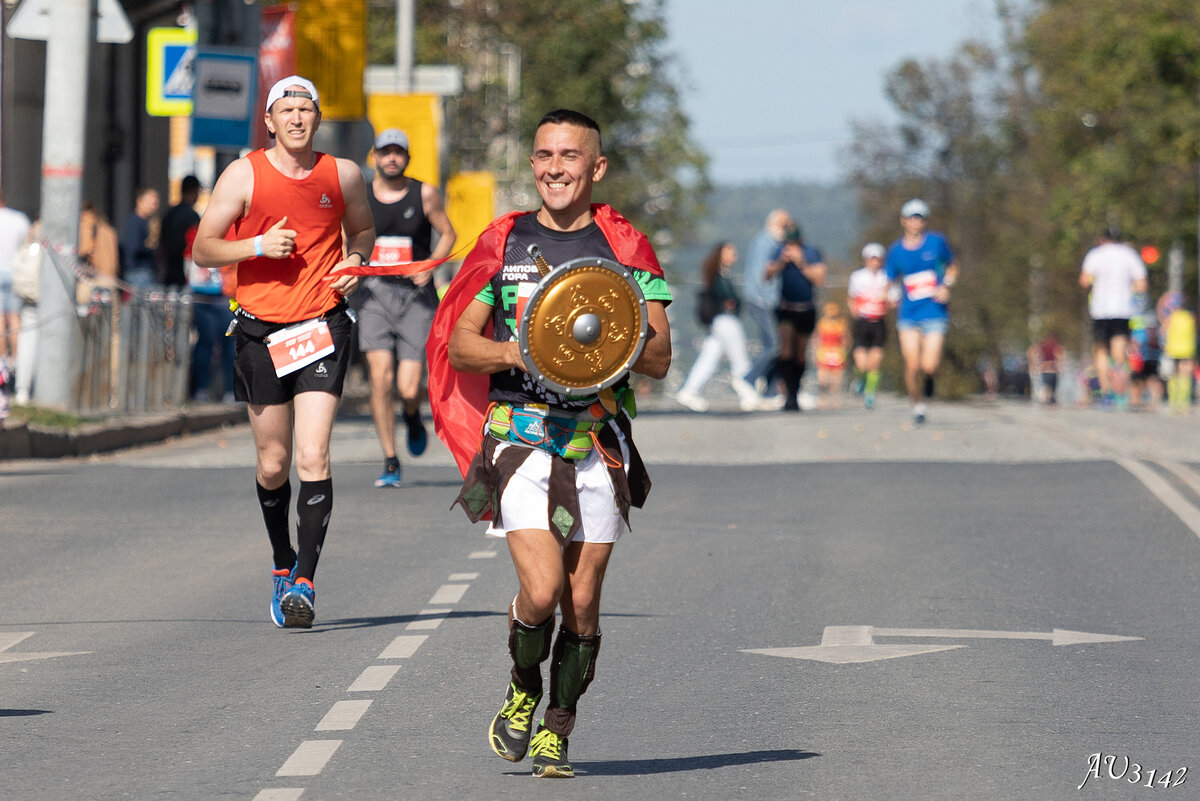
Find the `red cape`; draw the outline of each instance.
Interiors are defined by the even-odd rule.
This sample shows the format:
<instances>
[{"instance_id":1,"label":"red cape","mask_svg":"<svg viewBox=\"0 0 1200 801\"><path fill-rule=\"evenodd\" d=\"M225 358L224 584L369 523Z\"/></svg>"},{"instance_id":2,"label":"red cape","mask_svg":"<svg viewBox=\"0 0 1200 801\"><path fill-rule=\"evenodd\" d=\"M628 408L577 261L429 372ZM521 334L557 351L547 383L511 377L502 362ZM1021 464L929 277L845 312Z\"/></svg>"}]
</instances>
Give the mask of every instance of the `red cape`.
<instances>
[{"instance_id":1,"label":"red cape","mask_svg":"<svg viewBox=\"0 0 1200 801\"><path fill-rule=\"evenodd\" d=\"M488 405L489 375L461 373L450 367L448 352L450 335L456 322L472 300L503 265L507 238L519 216L535 212L511 212L494 220L483 232L448 287L436 313L427 343L428 383L431 412L436 433L453 455L461 473L465 474L479 444L485 415ZM603 204L592 204L593 218L621 264L662 276L663 271L647 238L611 207Z\"/></svg>"}]
</instances>

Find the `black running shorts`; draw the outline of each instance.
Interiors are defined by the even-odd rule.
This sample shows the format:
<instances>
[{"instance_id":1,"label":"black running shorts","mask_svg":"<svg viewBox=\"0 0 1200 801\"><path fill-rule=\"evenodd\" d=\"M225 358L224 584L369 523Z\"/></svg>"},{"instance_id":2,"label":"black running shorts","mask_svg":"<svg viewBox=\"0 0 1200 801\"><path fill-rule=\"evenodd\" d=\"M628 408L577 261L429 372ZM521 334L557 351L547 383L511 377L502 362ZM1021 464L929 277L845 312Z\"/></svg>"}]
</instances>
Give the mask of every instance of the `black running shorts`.
<instances>
[{"instance_id":1,"label":"black running shorts","mask_svg":"<svg viewBox=\"0 0 1200 801\"><path fill-rule=\"evenodd\" d=\"M887 334L884 320L871 320L856 318L853 327L853 348L858 349L864 349L883 348L886 343Z\"/></svg>"},{"instance_id":2,"label":"black running shorts","mask_svg":"<svg viewBox=\"0 0 1200 801\"><path fill-rule=\"evenodd\" d=\"M1128 338L1130 331L1129 319L1113 318L1093 320L1093 342L1107 347L1114 337L1121 337Z\"/></svg>"},{"instance_id":3,"label":"black running shorts","mask_svg":"<svg viewBox=\"0 0 1200 801\"><path fill-rule=\"evenodd\" d=\"M349 364L353 324L343 304L324 315L329 326L334 345L334 352L284 377L278 377L263 339L274 331L286 327L292 323L272 323L240 317L236 337L236 356L234 364L234 389L236 399L254 405L276 405L290 402L297 393L319 391L341 396L346 372Z\"/></svg>"}]
</instances>

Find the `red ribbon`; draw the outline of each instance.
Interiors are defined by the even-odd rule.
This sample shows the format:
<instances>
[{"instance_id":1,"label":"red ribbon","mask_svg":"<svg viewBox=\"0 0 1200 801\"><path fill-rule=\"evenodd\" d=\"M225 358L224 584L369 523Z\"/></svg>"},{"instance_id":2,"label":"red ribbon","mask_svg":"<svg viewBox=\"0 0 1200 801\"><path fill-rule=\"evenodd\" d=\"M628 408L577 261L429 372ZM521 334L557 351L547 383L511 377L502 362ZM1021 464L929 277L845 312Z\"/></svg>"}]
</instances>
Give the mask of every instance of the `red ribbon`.
<instances>
[{"instance_id":1,"label":"red ribbon","mask_svg":"<svg viewBox=\"0 0 1200 801\"><path fill-rule=\"evenodd\" d=\"M450 256L442 259L426 260L394 265L384 265L366 264L347 267L339 269L327 276L323 280L330 281L346 275L359 276L411 275L431 270L450 260Z\"/></svg>"}]
</instances>

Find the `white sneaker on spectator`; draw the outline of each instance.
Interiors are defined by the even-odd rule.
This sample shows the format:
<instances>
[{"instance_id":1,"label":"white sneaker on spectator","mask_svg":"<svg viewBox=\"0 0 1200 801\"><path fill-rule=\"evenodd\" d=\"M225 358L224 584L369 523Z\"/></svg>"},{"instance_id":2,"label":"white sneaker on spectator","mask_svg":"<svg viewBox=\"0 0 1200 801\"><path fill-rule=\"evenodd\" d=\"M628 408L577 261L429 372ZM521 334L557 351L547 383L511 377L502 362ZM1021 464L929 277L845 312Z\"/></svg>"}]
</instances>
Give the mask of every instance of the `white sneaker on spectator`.
<instances>
[{"instance_id":1,"label":"white sneaker on spectator","mask_svg":"<svg viewBox=\"0 0 1200 801\"><path fill-rule=\"evenodd\" d=\"M674 395L674 399L679 403L692 411L700 413L708 411L709 405L704 398L689 391L682 389Z\"/></svg>"},{"instance_id":2,"label":"white sneaker on spectator","mask_svg":"<svg viewBox=\"0 0 1200 801\"><path fill-rule=\"evenodd\" d=\"M743 411L753 411L758 409L761 401L760 395L756 392L752 386L743 380L737 379L732 380L732 386L739 399L739 405Z\"/></svg>"},{"instance_id":3,"label":"white sneaker on spectator","mask_svg":"<svg viewBox=\"0 0 1200 801\"><path fill-rule=\"evenodd\" d=\"M758 409L766 411L775 411L782 410L786 403L786 399L784 395L780 393L770 397L761 398L758 403Z\"/></svg>"}]
</instances>

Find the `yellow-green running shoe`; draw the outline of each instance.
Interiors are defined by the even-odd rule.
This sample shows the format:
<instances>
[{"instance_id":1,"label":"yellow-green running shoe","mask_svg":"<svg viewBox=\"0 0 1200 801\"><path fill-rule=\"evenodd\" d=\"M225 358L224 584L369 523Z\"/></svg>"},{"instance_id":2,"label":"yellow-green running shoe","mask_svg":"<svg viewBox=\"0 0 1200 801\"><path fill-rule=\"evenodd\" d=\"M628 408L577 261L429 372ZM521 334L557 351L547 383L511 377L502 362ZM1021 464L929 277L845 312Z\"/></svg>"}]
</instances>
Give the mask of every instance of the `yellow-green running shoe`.
<instances>
[{"instance_id":1,"label":"yellow-green running shoe","mask_svg":"<svg viewBox=\"0 0 1200 801\"><path fill-rule=\"evenodd\" d=\"M575 774L567 756L568 740L545 728L544 721L539 726L530 743L530 751L532 758L532 772L534 777L565 778L574 778Z\"/></svg>"},{"instance_id":2,"label":"yellow-green running shoe","mask_svg":"<svg viewBox=\"0 0 1200 801\"><path fill-rule=\"evenodd\" d=\"M489 742L492 749L497 755L508 761L517 762L523 759L528 749L530 741L532 716L541 698L541 693L531 694L518 688L510 682L503 706L492 721L489 732Z\"/></svg>"}]
</instances>

